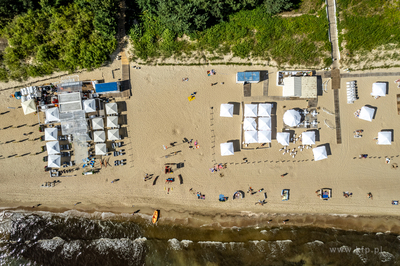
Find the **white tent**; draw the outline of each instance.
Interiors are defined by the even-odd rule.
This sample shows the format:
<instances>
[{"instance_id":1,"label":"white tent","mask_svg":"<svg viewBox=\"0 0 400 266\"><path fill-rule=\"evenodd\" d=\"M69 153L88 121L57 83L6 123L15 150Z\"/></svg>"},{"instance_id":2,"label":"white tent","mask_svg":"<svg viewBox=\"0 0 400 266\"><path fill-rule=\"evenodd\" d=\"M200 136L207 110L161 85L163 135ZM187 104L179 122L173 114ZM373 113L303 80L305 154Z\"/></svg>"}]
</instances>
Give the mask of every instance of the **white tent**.
<instances>
[{"instance_id":1,"label":"white tent","mask_svg":"<svg viewBox=\"0 0 400 266\"><path fill-rule=\"evenodd\" d=\"M100 144L96 144L95 147L95 155L107 155L107 153L106 144L104 143L98 143Z\"/></svg>"},{"instance_id":2,"label":"white tent","mask_svg":"<svg viewBox=\"0 0 400 266\"><path fill-rule=\"evenodd\" d=\"M36 104L34 100L32 99L29 100L21 103L21 105L23 109L24 114L26 115L30 113L36 112Z\"/></svg>"},{"instance_id":3,"label":"white tent","mask_svg":"<svg viewBox=\"0 0 400 266\"><path fill-rule=\"evenodd\" d=\"M225 156L234 155L234 150L233 143L231 142L227 142L229 143L222 143L220 144L221 156Z\"/></svg>"},{"instance_id":4,"label":"white tent","mask_svg":"<svg viewBox=\"0 0 400 266\"><path fill-rule=\"evenodd\" d=\"M371 95L374 96L382 96L380 97L386 96L387 90L387 84L382 82L377 82L379 83L373 83L372 87L372 91Z\"/></svg>"},{"instance_id":5,"label":"white tent","mask_svg":"<svg viewBox=\"0 0 400 266\"><path fill-rule=\"evenodd\" d=\"M363 106L361 109L359 116L360 119L368 121L372 121L373 118L375 113L375 109L369 107Z\"/></svg>"},{"instance_id":6,"label":"white tent","mask_svg":"<svg viewBox=\"0 0 400 266\"><path fill-rule=\"evenodd\" d=\"M96 104L95 99L90 99L88 100L84 100L83 103L83 107L85 112L88 113L92 112L96 112Z\"/></svg>"},{"instance_id":7,"label":"white tent","mask_svg":"<svg viewBox=\"0 0 400 266\"><path fill-rule=\"evenodd\" d=\"M255 131L257 126L257 124L254 118L244 118L244 122L243 127L244 130Z\"/></svg>"},{"instance_id":8,"label":"white tent","mask_svg":"<svg viewBox=\"0 0 400 266\"><path fill-rule=\"evenodd\" d=\"M94 142L105 142L106 139L105 135L105 131L94 131L93 134L93 138Z\"/></svg>"},{"instance_id":9,"label":"white tent","mask_svg":"<svg viewBox=\"0 0 400 266\"><path fill-rule=\"evenodd\" d=\"M61 156L59 155L49 155L48 158L48 167L51 168L60 168L61 164Z\"/></svg>"},{"instance_id":10,"label":"white tent","mask_svg":"<svg viewBox=\"0 0 400 266\"><path fill-rule=\"evenodd\" d=\"M107 116L107 127L110 128L117 128L118 126L118 116Z\"/></svg>"},{"instance_id":11,"label":"white tent","mask_svg":"<svg viewBox=\"0 0 400 266\"><path fill-rule=\"evenodd\" d=\"M119 129L110 129L112 130L108 130L108 140L120 140Z\"/></svg>"},{"instance_id":12,"label":"white tent","mask_svg":"<svg viewBox=\"0 0 400 266\"><path fill-rule=\"evenodd\" d=\"M378 139L377 144L380 145L391 145L392 136L392 132L388 131L384 131L382 132L378 132Z\"/></svg>"},{"instance_id":13,"label":"white tent","mask_svg":"<svg viewBox=\"0 0 400 266\"><path fill-rule=\"evenodd\" d=\"M271 141L271 131L267 130L268 131L258 131L258 143L270 143Z\"/></svg>"},{"instance_id":14,"label":"white tent","mask_svg":"<svg viewBox=\"0 0 400 266\"><path fill-rule=\"evenodd\" d=\"M302 133L302 144L305 145L314 145L315 143L315 131L307 131Z\"/></svg>"},{"instance_id":15,"label":"white tent","mask_svg":"<svg viewBox=\"0 0 400 266\"><path fill-rule=\"evenodd\" d=\"M104 123L103 118L99 118L100 117L96 118L93 118L92 121L92 127L94 130L99 129L104 129Z\"/></svg>"},{"instance_id":16,"label":"white tent","mask_svg":"<svg viewBox=\"0 0 400 266\"><path fill-rule=\"evenodd\" d=\"M283 117L283 122L287 125L291 127L294 127L301 123L301 116L299 112L293 109L291 109L286 111Z\"/></svg>"},{"instance_id":17,"label":"white tent","mask_svg":"<svg viewBox=\"0 0 400 266\"><path fill-rule=\"evenodd\" d=\"M54 154L59 154L60 152L60 148L59 141L54 141L50 142L47 142L46 144L46 148L49 155Z\"/></svg>"},{"instance_id":18,"label":"white tent","mask_svg":"<svg viewBox=\"0 0 400 266\"><path fill-rule=\"evenodd\" d=\"M245 131L244 137L245 135L245 141L243 141L247 144L252 143L257 143L258 141L258 136L257 131Z\"/></svg>"},{"instance_id":19,"label":"white tent","mask_svg":"<svg viewBox=\"0 0 400 266\"><path fill-rule=\"evenodd\" d=\"M244 116L247 117L257 117L257 104L245 104L244 112Z\"/></svg>"},{"instance_id":20,"label":"white tent","mask_svg":"<svg viewBox=\"0 0 400 266\"><path fill-rule=\"evenodd\" d=\"M220 111L220 116L223 117L233 117L233 113L234 105L232 104L221 104Z\"/></svg>"},{"instance_id":21,"label":"white tent","mask_svg":"<svg viewBox=\"0 0 400 266\"><path fill-rule=\"evenodd\" d=\"M45 141L56 141L57 139L58 133L58 129L56 128L45 128Z\"/></svg>"},{"instance_id":22,"label":"white tent","mask_svg":"<svg viewBox=\"0 0 400 266\"><path fill-rule=\"evenodd\" d=\"M59 114L59 109L56 107L52 108L50 108L46 110L45 114L47 123L48 122L56 122L60 121Z\"/></svg>"},{"instance_id":23,"label":"white tent","mask_svg":"<svg viewBox=\"0 0 400 266\"><path fill-rule=\"evenodd\" d=\"M272 104L266 103L262 103L258 105L258 116L264 116L269 117L271 116Z\"/></svg>"},{"instance_id":24,"label":"white tent","mask_svg":"<svg viewBox=\"0 0 400 266\"><path fill-rule=\"evenodd\" d=\"M317 161L322 160L327 158L327 154L326 147L324 146L318 146L320 147L313 148L313 150L314 160Z\"/></svg>"},{"instance_id":25,"label":"white tent","mask_svg":"<svg viewBox=\"0 0 400 266\"><path fill-rule=\"evenodd\" d=\"M271 118L269 117L259 117L258 120L258 130L271 130Z\"/></svg>"},{"instance_id":26,"label":"white tent","mask_svg":"<svg viewBox=\"0 0 400 266\"><path fill-rule=\"evenodd\" d=\"M286 132L278 132L276 136L276 138L277 142L284 146L288 146L290 141L290 133Z\"/></svg>"},{"instance_id":27,"label":"white tent","mask_svg":"<svg viewBox=\"0 0 400 266\"><path fill-rule=\"evenodd\" d=\"M107 115L109 115L118 114L118 110L117 103L108 103L104 106L106 106L106 111Z\"/></svg>"}]
</instances>

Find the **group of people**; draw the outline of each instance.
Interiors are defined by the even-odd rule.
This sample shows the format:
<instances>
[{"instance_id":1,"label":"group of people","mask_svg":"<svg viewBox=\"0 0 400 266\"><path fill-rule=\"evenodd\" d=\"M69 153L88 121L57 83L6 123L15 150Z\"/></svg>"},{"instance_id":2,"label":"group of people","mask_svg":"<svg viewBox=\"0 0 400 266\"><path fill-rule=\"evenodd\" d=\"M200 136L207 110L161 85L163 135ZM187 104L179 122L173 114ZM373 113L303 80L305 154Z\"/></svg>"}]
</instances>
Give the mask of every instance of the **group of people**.
<instances>
[{"instance_id":1,"label":"group of people","mask_svg":"<svg viewBox=\"0 0 400 266\"><path fill-rule=\"evenodd\" d=\"M213 167L209 169L212 173L219 171L222 169L226 169L227 167L227 165L225 164L219 163L221 164L216 165Z\"/></svg>"}]
</instances>

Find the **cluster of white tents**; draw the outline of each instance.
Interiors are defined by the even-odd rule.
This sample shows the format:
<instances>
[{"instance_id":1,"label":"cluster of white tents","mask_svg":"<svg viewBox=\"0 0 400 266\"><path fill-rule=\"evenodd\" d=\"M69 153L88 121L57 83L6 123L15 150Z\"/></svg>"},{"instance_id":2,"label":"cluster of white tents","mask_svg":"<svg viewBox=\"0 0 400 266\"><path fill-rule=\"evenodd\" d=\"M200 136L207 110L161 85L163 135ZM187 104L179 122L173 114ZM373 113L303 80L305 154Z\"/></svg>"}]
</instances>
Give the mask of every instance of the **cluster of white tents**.
<instances>
[{"instance_id":1,"label":"cluster of white tents","mask_svg":"<svg viewBox=\"0 0 400 266\"><path fill-rule=\"evenodd\" d=\"M313 145L315 144L316 136L315 131L306 131L302 133L302 144L305 145ZM290 133L288 132L278 132L277 135L276 140L277 138L277 142L284 146L289 146L290 142Z\"/></svg>"},{"instance_id":2,"label":"cluster of white tents","mask_svg":"<svg viewBox=\"0 0 400 266\"><path fill-rule=\"evenodd\" d=\"M121 138L119 133L118 116L118 109L116 103L107 103L105 106L107 116L106 123L107 128L109 128L107 131L107 140L111 141L120 140ZM93 141L96 143L95 148L95 155L107 155L107 150L105 142L106 142L106 135L104 129L104 119L100 117L92 118L92 129L97 131L93 131Z\"/></svg>"},{"instance_id":3,"label":"cluster of white tents","mask_svg":"<svg viewBox=\"0 0 400 266\"><path fill-rule=\"evenodd\" d=\"M272 104L268 103L261 103L259 104L245 104L244 109L244 118L243 122L244 138L244 143L248 144L253 143L271 143L271 118Z\"/></svg>"},{"instance_id":4,"label":"cluster of white tents","mask_svg":"<svg viewBox=\"0 0 400 266\"><path fill-rule=\"evenodd\" d=\"M61 165L61 157L60 152L61 152L60 148L59 141L51 141L46 143L46 147L48 155L48 167L51 168L59 168ZM57 139L58 130L55 128L46 128L45 131L45 140L52 140Z\"/></svg>"}]
</instances>

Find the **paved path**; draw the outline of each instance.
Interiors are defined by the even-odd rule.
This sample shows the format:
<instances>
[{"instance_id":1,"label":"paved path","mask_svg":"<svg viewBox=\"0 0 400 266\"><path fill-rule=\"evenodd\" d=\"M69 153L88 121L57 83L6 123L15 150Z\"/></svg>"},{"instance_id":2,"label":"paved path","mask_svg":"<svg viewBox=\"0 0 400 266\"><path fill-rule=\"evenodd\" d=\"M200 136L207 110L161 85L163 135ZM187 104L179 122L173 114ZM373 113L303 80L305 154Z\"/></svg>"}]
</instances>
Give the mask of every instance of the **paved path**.
<instances>
[{"instance_id":1,"label":"paved path","mask_svg":"<svg viewBox=\"0 0 400 266\"><path fill-rule=\"evenodd\" d=\"M365 77L383 76L399 76L400 78L400 72L377 72L373 73L369 73L351 74L346 74L348 73L340 74L341 79L342 78L348 78Z\"/></svg>"},{"instance_id":2,"label":"paved path","mask_svg":"<svg viewBox=\"0 0 400 266\"><path fill-rule=\"evenodd\" d=\"M327 0L328 14L330 40L332 47L332 59L334 60L332 65L332 69L337 69L341 66L339 66L340 55L338 43L338 35L337 28L336 11L335 0Z\"/></svg>"}]
</instances>

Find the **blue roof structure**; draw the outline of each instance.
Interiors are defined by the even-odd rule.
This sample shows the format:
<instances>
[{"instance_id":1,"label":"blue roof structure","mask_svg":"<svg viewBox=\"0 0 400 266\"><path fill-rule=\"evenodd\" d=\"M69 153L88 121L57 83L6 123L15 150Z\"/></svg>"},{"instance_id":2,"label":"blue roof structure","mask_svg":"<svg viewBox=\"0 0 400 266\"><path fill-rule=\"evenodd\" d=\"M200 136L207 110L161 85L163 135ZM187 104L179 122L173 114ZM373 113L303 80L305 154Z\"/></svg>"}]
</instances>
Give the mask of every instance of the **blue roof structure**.
<instances>
[{"instance_id":1,"label":"blue roof structure","mask_svg":"<svg viewBox=\"0 0 400 266\"><path fill-rule=\"evenodd\" d=\"M95 87L96 93L102 94L103 93L118 92L119 90L119 86L118 82L110 82L108 83L103 83L95 84Z\"/></svg>"},{"instance_id":2,"label":"blue roof structure","mask_svg":"<svg viewBox=\"0 0 400 266\"><path fill-rule=\"evenodd\" d=\"M260 72L238 72L237 75L237 81L240 82L259 82L260 80Z\"/></svg>"}]
</instances>

